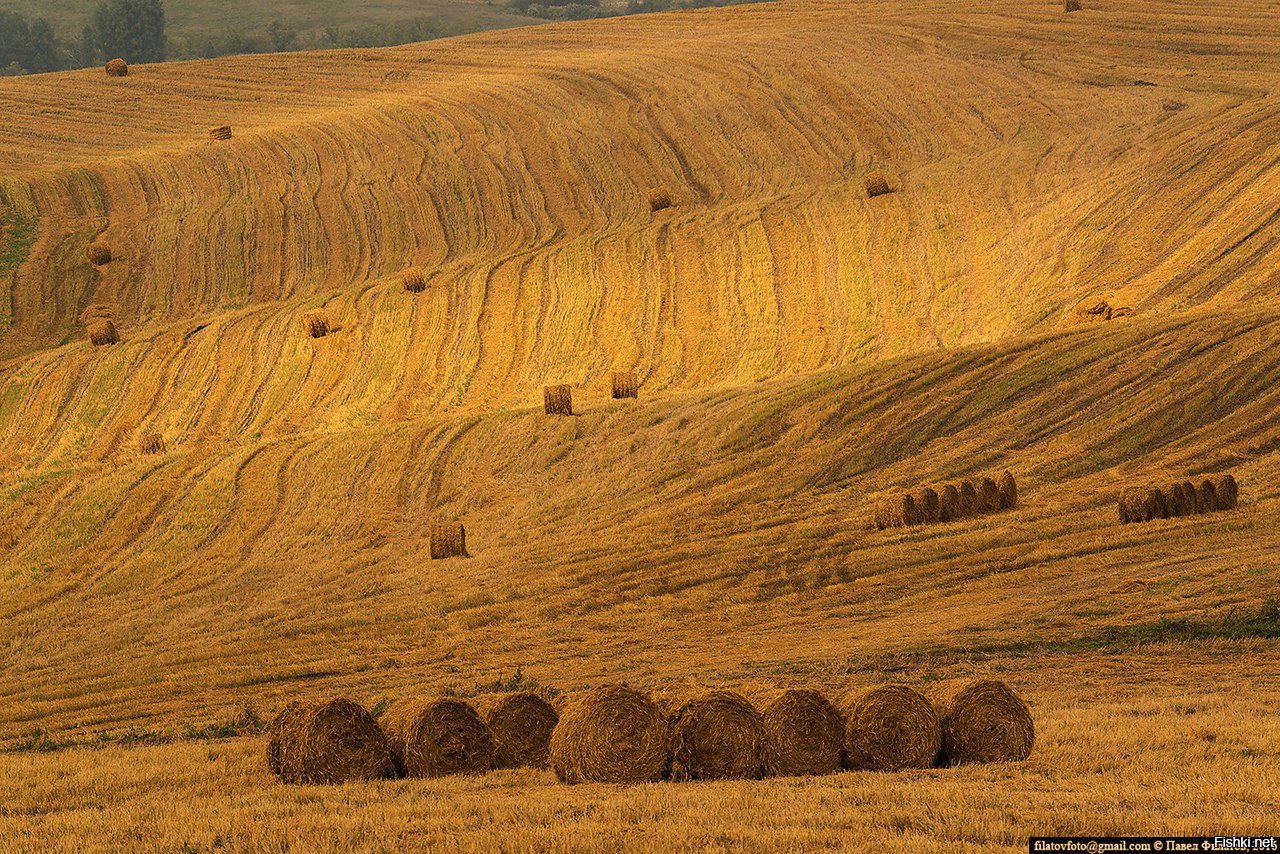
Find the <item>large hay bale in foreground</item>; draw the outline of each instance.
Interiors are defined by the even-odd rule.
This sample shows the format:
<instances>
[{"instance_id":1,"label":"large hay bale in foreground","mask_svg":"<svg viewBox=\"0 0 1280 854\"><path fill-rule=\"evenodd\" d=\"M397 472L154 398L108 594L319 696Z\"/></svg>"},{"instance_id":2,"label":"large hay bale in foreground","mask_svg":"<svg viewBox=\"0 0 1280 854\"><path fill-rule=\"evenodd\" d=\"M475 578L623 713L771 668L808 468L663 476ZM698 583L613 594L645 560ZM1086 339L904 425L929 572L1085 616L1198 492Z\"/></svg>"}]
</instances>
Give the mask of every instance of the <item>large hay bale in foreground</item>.
<instances>
[{"instance_id":1,"label":"large hay bale in foreground","mask_svg":"<svg viewBox=\"0 0 1280 854\"><path fill-rule=\"evenodd\" d=\"M892 771L932 767L942 744L939 718L931 701L918 691L904 685L886 685L850 693L841 704L845 717L845 748L848 767L854 770Z\"/></svg>"},{"instance_id":2,"label":"large hay bale in foreground","mask_svg":"<svg viewBox=\"0 0 1280 854\"><path fill-rule=\"evenodd\" d=\"M935 699L942 729L942 749L939 759L942 765L1015 761L1024 760L1031 752L1034 742L1034 725L1027 703L1003 682L998 680L978 680L954 685L940 692Z\"/></svg>"},{"instance_id":3,"label":"large hay bale in foreground","mask_svg":"<svg viewBox=\"0 0 1280 854\"><path fill-rule=\"evenodd\" d=\"M749 696L761 718L764 736L763 753L763 768L766 775L775 777L821 775L840 770L844 744L844 721L839 712L822 693L814 690L793 688L754 692Z\"/></svg>"},{"instance_id":4,"label":"large hay bale in foreground","mask_svg":"<svg viewBox=\"0 0 1280 854\"><path fill-rule=\"evenodd\" d=\"M317 339L327 336L332 331L332 327L326 314L322 311L310 311L303 315L302 320L303 329L310 338Z\"/></svg>"},{"instance_id":5,"label":"large hay bale in foreground","mask_svg":"<svg viewBox=\"0 0 1280 854\"><path fill-rule=\"evenodd\" d=\"M964 515L962 501L959 489L955 484L946 484L939 494L939 517L941 522L949 522L960 518Z\"/></svg>"},{"instance_id":6,"label":"large hay bale in foreground","mask_svg":"<svg viewBox=\"0 0 1280 854\"><path fill-rule=\"evenodd\" d=\"M614 372L612 376L612 398L617 399L638 398L638 379L633 371L625 371L621 372Z\"/></svg>"},{"instance_id":7,"label":"large hay bale in foreground","mask_svg":"<svg viewBox=\"0 0 1280 854\"><path fill-rule=\"evenodd\" d=\"M211 139L221 141L230 140L233 134L232 127L227 125L208 127L208 135Z\"/></svg>"},{"instance_id":8,"label":"large hay bale in foreground","mask_svg":"<svg viewBox=\"0 0 1280 854\"><path fill-rule=\"evenodd\" d=\"M142 454L149 455L161 454L167 452L167 446L163 437L158 433L153 431L142 434L139 440L139 449Z\"/></svg>"},{"instance_id":9,"label":"large hay bale in foreground","mask_svg":"<svg viewBox=\"0 0 1280 854\"><path fill-rule=\"evenodd\" d=\"M649 696L624 686L610 685L576 694L569 699L560 713L560 719L552 735L549 758L552 769L560 781L566 783L602 782L607 783L637 783L659 781L666 766L668 747L667 719Z\"/></svg>"},{"instance_id":10,"label":"large hay bale in foreground","mask_svg":"<svg viewBox=\"0 0 1280 854\"><path fill-rule=\"evenodd\" d=\"M113 322L108 318L92 320L86 326L86 330L89 341L95 346L112 345L119 343L119 333Z\"/></svg>"},{"instance_id":11,"label":"large hay bale in foreground","mask_svg":"<svg viewBox=\"0 0 1280 854\"><path fill-rule=\"evenodd\" d=\"M481 773L493 767L495 748L490 731L475 709L462 700L447 698L397 700L389 707L383 717L382 724L390 743L391 755L400 774L407 777L424 778L460 773Z\"/></svg>"},{"instance_id":12,"label":"large hay bale in foreground","mask_svg":"<svg viewBox=\"0 0 1280 854\"><path fill-rule=\"evenodd\" d=\"M1001 510L1006 510L1015 508L1017 504L1018 492L1017 484L1015 479L1011 472L1006 470L1002 474L998 483L999 505Z\"/></svg>"},{"instance_id":13,"label":"large hay bale in foreground","mask_svg":"<svg viewBox=\"0 0 1280 854\"><path fill-rule=\"evenodd\" d=\"M103 241L95 241L86 246L86 255L87 259L93 266L98 267L108 264L113 260L114 256L109 244Z\"/></svg>"},{"instance_id":14,"label":"large hay bale in foreground","mask_svg":"<svg viewBox=\"0 0 1280 854\"><path fill-rule=\"evenodd\" d=\"M673 207L674 203L670 194L666 189L660 188L653 188L648 191L647 198L651 212L655 213Z\"/></svg>"},{"instance_id":15,"label":"large hay bale in foreground","mask_svg":"<svg viewBox=\"0 0 1280 854\"><path fill-rule=\"evenodd\" d=\"M533 691L521 691L473 698L473 705L487 725L494 742L494 768L513 768L520 767L547 768L549 764L550 739L560 717L551 704Z\"/></svg>"},{"instance_id":16,"label":"large hay bale in foreground","mask_svg":"<svg viewBox=\"0 0 1280 854\"><path fill-rule=\"evenodd\" d=\"M758 779L763 775L764 732L761 717L749 701L736 692L720 689L715 690L676 688L656 695L655 700L667 716L670 744L669 779L678 782L693 780Z\"/></svg>"},{"instance_id":17,"label":"large hay bale in foreground","mask_svg":"<svg viewBox=\"0 0 1280 854\"><path fill-rule=\"evenodd\" d=\"M903 493L880 497L875 506L875 522L878 529L883 530L888 528L899 527L916 524L918 517L916 502L913 496L907 493Z\"/></svg>"},{"instance_id":18,"label":"large hay bale in foreground","mask_svg":"<svg viewBox=\"0 0 1280 854\"><path fill-rule=\"evenodd\" d=\"M864 185L867 197L871 198L890 193L891 189L885 176L879 173L876 173L869 176L865 179Z\"/></svg>"},{"instance_id":19,"label":"large hay bale in foreground","mask_svg":"<svg viewBox=\"0 0 1280 854\"><path fill-rule=\"evenodd\" d=\"M422 270L417 268L408 268L402 272L400 278L403 289L407 292L415 294L423 292L426 288L426 278Z\"/></svg>"},{"instance_id":20,"label":"large hay bale in foreground","mask_svg":"<svg viewBox=\"0 0 1280 854\"><path fill-rule=\"evenodd\" d=\"M268 765L283 782L294 784L332 784L362 780L373 780L394 776L395 770L387 737L371 714L360 705L345 699L290 703L268 729Z\"/></svg>"},{"instance_id":21,"label":"large hay bale in foreground","mask_svg":"<svg viewBox=\"0 0 1280 854\"><path fill-rule=\"evenodd\" d=\"M115 78L128 76L129 72L129 67L127 62L121 58L115 58L106 63L105 68L106 76Z\"/></svg>"},{"instance_id":22,"label":"large hay bale in foreground","mask_svg":"<svg viewBox=\"0 0 1280 854\"><path fill-rule=\"evenodd\" d=\"M1238 483L1232 474L1228 473L1212 478L1215 489L1216 509L1221 510L1229 510L1238 507Z\"/></svg>"},{"instance_id":23,"label":"large hay bale in foreground","mask_svg":"<svg viewBox=\"0 0 1280 854\"><path fill-rule=\"evenodd\" d=\"M458 522L432 524L429 531L429 553L431 559L445 559L455 557L470 557L466 547L466 537L464 524Z\"/></svg>"},{"instance_id":24,"label":"large hay bale in foreground","mask_svg":"<svg viewBox=\"0 0 1280 854\"><path fill-rule=\"evenodd\" d=\"M572 387L566 384L544 386L544 410L547 415L564 415L569 416L573 415L572 404Z\"/></svg>"},{"instance_id":25,"label":"large hay bale in foreground","mask_svg":"<svg viewBox=\"0 0 1280 854\"><path fill-rule=\"evenodd\" d=\"M1200 513L1205 513L1214 512L1217 508L1217 503L1216 488L1213 480L1206 478L1201 481L1196 488L1198 500L1197 502Z\"/></svg>"},{"instance_id":26,"label":"large hay bale in foreground","mask_svg":"<svg viewBox=\"0 0 1280 854\"><path fill-rule=\"evenodd\" d=\"M940 499L937 491L930 487L923 487L914 493L915 504L919 523L924 524L933 524L939 522L941 517Z\"/></svg>"}]
</instances>

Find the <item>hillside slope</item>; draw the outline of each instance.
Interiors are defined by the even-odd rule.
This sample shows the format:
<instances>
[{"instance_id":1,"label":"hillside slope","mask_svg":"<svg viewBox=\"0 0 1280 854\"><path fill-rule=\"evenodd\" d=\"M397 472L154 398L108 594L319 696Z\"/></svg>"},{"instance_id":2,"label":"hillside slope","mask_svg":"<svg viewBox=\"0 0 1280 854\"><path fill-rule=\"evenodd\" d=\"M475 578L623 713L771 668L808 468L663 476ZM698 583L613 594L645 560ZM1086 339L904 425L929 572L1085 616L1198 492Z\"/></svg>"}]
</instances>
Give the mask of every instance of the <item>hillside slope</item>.
<instances>
[{"instance_id":1,"label":"hillside slope","mask_svg":"<svg viewBox=\"0 0 1280 854\"><path fill-rule=\"evenodd\" d=\"M1276 334L1278 37L1265 12L1246 4L1111 3L1068 16L1055 4L791 3L538 28L386 50L251 58L142 68L121 82L88 72L0 82L3 330L0 342L0 644L1 734L186 721L312 689L374 693L472 683L524 666L546 681L845 672L879 656L1076 639L1107 627L1256 608L1276 587ZM1015 514L940 528L873 534L868 498L883 489L1006 467L1023 476L1026 502ZM1126 481L1229 469L1246 485L1240 513L1121 528L1112 501ZM425 525L434 518L464 518L476 558L442 564L425 561ZM92 348L77 321L88 305L114 304L124 341ZM545 382L575 383L580 418L548 419L536 405ZM635 368L644 381L638 403L607 401L610 371ZM302 335L301 316L322 307L338 328L320 340ZM394 278L409 263L425 267L431 286L413 297ZM119 259L97 270L84 259L90 240L107 240ZM1079 312L1100 300L1131 311L1102 324ZM862 180L883 171L897 192L868 200ZM648 189L669 189L677 206L652 214ZM154 430L167 452L144 457L137 439ZM208 141L206 126L233 124L231 142Z\"/></svg>"}]
</instances>

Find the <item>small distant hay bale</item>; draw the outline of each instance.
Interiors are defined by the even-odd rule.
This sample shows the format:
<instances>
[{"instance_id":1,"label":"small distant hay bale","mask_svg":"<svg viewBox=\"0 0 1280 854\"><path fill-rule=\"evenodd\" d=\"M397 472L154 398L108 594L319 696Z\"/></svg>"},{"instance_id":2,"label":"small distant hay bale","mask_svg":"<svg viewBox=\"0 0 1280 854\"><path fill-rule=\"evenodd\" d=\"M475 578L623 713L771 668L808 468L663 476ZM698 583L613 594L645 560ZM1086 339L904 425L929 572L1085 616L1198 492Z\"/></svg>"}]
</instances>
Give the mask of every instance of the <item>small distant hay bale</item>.
<instances>
[{"instance_id":1,"label":"small distant hay bale","mask_svg":"<svg viewBox=\"0 0 1280 854\"><path fill-rule=\"evenodd\" d=\"M92 345L97 346L117 344L120 340L118 330L111 319L102 318L90 321L86 325L88 339Z\"/></svg>"},{"instance_id":2,"label":"small distant hay bale","mask_svg":"<svg viewBox=\"0 0 1280 854\"><path fill-rule=\"evenodd\" d=\"M572 404L572 387L566 384L544 386L544 405L545 413L549 415L564 415L569 416L573 415Z\"/></svg>"},{"instance_id":3,"label":"small distant hay bale","mask_svg":"<svg viewBox=\"0 0 1280 854\"><path fill-rule=\"evenodd\" d=\"M290 703L268 729L268 765L283 782L293 784L334 784L352 781L381 779L394 776L395 769L387 737L372 715L360 705L345 699L340 698L322 701Z\"/></svg>"},{"instance_id":4,"label":"small distant hay bale","mask_svg":"<svg viewBox=\"0 0 1280 854\"><path fill-rule=\"evenodd\" d=\"M915 503L920 524L933 524L939 522L941 517L940 499L937 491L930 487L923 487L914 493Z\"/></svg>"},{"instance_id":5,"label":"small distant hay bale","mask_svg":"<svg viewBox=\"0 0 1280 854\"><path fill-rule=\"evenodd\" d=\"M822 693L814 690L792 688L788 689L754 692L750 698L760 715L764 733L763 766L765 775L775 777L823 775L840 770L844 744L844 722L839 712Z\"/></svg>"},{"instance_id":6,"label":"small distant hay bale","mask_svg":"<svg viewBox=\"0 0 1280 854\"><path fill-rule=\"evenodd\" d=\"M1034 724L1028 705L1007 684L998 680L979 680L951 686L934 698L941 723L942 736L941 765L1021 761L1028 757L1034 744Z\"/></svg>"},{"instance_id":7,"label":"small distant hay bale","mask_svg":"<svg viewBox=\"0 0 1280 854\"><path fill-rule=\"evenodd\" d=\"M221 141L230 140L233 135L232 127L228 125L222 125L209 127L207 132L210 139Z\"/></svg>"},{"instance_id":8,"label":"small distant hay bale","mask_svg":"<svg viewBox=\"0 0 1280 854\"><path fill-rule=\"evenodd\" d=\"M1015 478L1010 471L1005 470L1002 474L999 480L998 485L999 505L1001 510L1006 510L1015 508L1017 504L1018 490Z\"/></svg>"},{"instance_id":9,"label":"small distant hay bale","mask_svg":"<svg viewBox=\"0 0 1280 854\"><path fill-rule=\"evenodd\" d=\"M663 188L653 188L648 191L647 198L651 212L656 213L673 207L674 203L669 191Z\"/></svg>"},{"instance_id":10,"label":"small distant hay bale","mask_svg":"<svg viewBox=\"0 0 1280 854\"><path fill-rule=\"evenodd\" d=\"M917 509L915 498L909 493L901 493L880 498L877 502L875 509L875 522L878 529L882 530L895 527L900 527L916 524L919 515Z\"/></svg>"},{"instance_id":11,"label":"small distant hay bale","mask_svg":"<svg viewBox=\"0 0 1280 854\"><path fill-rule=\"evenodd\" d=\"M953 484L946 484L939 493L940 515L940 521L949 522L962 517L963 513L961 496L958 487Z\"/></svg>"},{"instance_id":12,"label":"small distant hay bale","mask_svg":"<svg viewBox=\"0 0 1280 854\"><path fill-rule=\"evenodd\" d=\"M431 559L445 559L455 557L470 557L467 551L465 527L461 522L432 523L429 533L429 551Z\"/></svg>"},{"instance_id":13,"label":"small distant hay bale","mask_svg":"<svg viewBox=\"0 0 1280 854\"><path fill-rule=\"evenodd\" d=\"M108 244L102 241L94 241L87 246L86 251L87 259L93 266L98 267L111 263L114 257L112 250Z\"/></svg>"},{"instance_id":14,"label":"small distant hay bale","mask_svg":"<svg viewBox=\"0 0 1280 854\"><path fill-rule=\"evenodd\" d=\"M978 481L977 485L979 513L991 513L998 512L1001 508L1001 498L998 484L993 478L983 477Z\"/></svg>"},{"instance_id":15,"label":"small distant hay bale","mask_svg":"<svg viewBox=\"0 0 1280 854\"><path fill-rule=\"evenodd\" d=\"M1119 505L1121 521L1127 523L1144 522L1159 518L1163 518L1166 514L1166 504L1163 492L1158 489L1142 487L1128 487L1121 494Z\"/></svg>"},{"instance_id":16,"label":"small distant hay bale","mask_svg":"<svg viewBox=\"0 0 1280 854\"><path fill-rule=\"evenodd\" d=\"M904 685L885 685L862 691L851 692L842 703L845 719L845 748L848 767L855 770L893 771L931 767L939 755L942 739L939 717L931 701L918 691Z\"/></svg>"},{"instance_id":17,"label":"small distant hay bale","mask_svg":"<svg viewBox=\"0 0 1280 854\"><path fill-rule=\"evenodd\" d=\"M168 450L164 439L159 433L153 432L148 432L141 435L139 442L139 449L142 454L147 455L163 454Z\"/></svg>"},{"instance_id":18,"label":"small distant hay bale","mask_svg":"<svg viewBox=\"0 0 1280 854\"><path fill-rule=\"evenodd\" d=\"M462 773L481 773L492 768L495 754L494 742L488 727L473 707L461 700L448 698L398 700L389 707L383 717L382 724L390 743L391 754L398 772L404 777L423 778Z\"/></svg>"},{"instance_id":19,"label":"small distant hay bale","mask_svg":"<svg viewBox=\"0 0 1280 854\"><path fill-rule=\"evenodd\" d=\"M1214 490L1217 510L1230 510L1237 507L1239 491L1237 482L1232 474L1228 473L1213 478Z\"/></svg>"},{"instance_id":20,"label":"small distant hay bale","mask_svg":"<svg viewBox=\"0 0 1280 854\"><path fill-rule=\"evenodd\" d=\"M866 194L868 198L874 198L892 192L888 182L884 175L880 173L874 173L866 178L864 184Z\"/></svg>"},{"instance_id":21,"label":"small distant hay bale","mask_svg":"<svg viewBox=\"0 0 1280 854\"><path fill-rule=\"evenodd\" d=\"M1197 503L1199 512L1204 513L1214 512L1217 508L1217 503L1216 488L1213 480L1206 478L1201 481L1196 488L1196 491L1198 499Z\"/></svg>"},{"instance_id":22,"label":"small distant hay bale","mask_svg":"<svg viewBox=\"0 0 1280 854\"><path fill-rule=\"evenodd\" d=\"M129 67L127 62L121 58L115 58L106 63L105 68L106 76L115 78L128 76L129 72Z\"/></svg>"},{"instance_id":23,"label":"small distant hay bale","mask_svg":"<svg viewBox=\"0 0 1280 854\"><path fill-rule=\"evenodd\" d=\"M963 518L980 512L981 500L979 492L973 481L965 480L960 483L959 489L960 499L960 514Z\"/></svg>"},{"instance_id":24,"label":"small distant hay bale","mask_svg":"<svg viewBox=\"0 0 1280 854\"><path fill-rule=\"evenodd\" d=\"M668 735L666 717L649 696L624 686L610 685L577 694L568 699L560 713L560 719L552 735L549 758L551 766L558 780L564 783L638 783L659 781L665 768L668 752Z\"/></svg>"},{"instance_id":25,"label":"small distant hay bale","mask_svg":"<svg viewBox=\"0 0 1280 854\"><path fill-rule=\"evenodd\" d=\"M670 763L667 776L673 781L743 779L759 779L763 773L764 729L760 715L747 699L734 691L679 688L658 694L654 699L667 715L670 741Z\"/></svg>"},{"instance_id":26,"label":"small distant hay bale","mask_svg":"<svg viewBox=\"0 0 1280 854\"><path fill-rule=\"evenodd\" d=\"M1082 10L1082 6L1080 0L1064 0L1064 12L1069 13Z\"/></svg>"},{"instance_id":27,"label":"small distant hay bale","mask_svg":"<svg viewBox=\"0 0 1280 854\"><path fill-rule=\"evenodd\" d=\"M619 371L612 374L612 399L638 398L638 390L639 384L634 371Z\"/></svg>"},{"instance_id":28,"label":"small distant hay bale","mask_svg":"<svg viewBox=\"0 0 1280 854\"><path fill-rule=\"evenodd\" d=\"M1172 517L1179 517L1191 515L1197 512L1198 503L1194 487L1187 488L1191 485L1184 483L1175 483L1167 490L1166 494L1168 515Z\"/></svg>"},{"instance_id":29,"label":"small distant hay bale","mask_svg":"<svg viewBox=\"0 0 1280 854\"><path fill-rule=\"evenodd\" d=\"M303 315L302 322L305 333L312 339L318 339L327 336L333 331L327 316L323 311L311 311Z\"/></svg>"},{"instance_id":30,"label":"small distant hay bale","mask_svg":"<svg viewBox=\"0 0 1280 854\"><path fill-rule=\"evenodd\" d=\"M550 739L559 719L557 711L543 698L530 690L472 698L472 703L489 729L495 747L493 768L515 768L520 767L549 768Z\"/></svg>"},{"instance_id":31,"label":"small distant hay bale","mask_svg":"<svg viewBox=\"0 0 1280 854\"><path fill-rule=\"evenodd\" d=\"M402 286L405 291L410 293L417 294L423 292L426 288L426 278L422 270L418 268L408 268L402 272L400 277Z\"/></svg>"}]
</instances>

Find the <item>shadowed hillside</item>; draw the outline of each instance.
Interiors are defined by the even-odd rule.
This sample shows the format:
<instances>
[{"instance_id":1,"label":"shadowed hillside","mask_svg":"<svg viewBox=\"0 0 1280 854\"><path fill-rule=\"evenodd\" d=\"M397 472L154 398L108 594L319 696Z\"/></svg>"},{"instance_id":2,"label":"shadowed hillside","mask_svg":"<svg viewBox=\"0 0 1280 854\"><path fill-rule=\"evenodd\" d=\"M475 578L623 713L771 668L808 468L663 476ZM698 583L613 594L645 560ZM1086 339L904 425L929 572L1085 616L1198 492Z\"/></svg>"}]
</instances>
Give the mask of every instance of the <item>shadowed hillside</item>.
<instances>
[{"instance_id":1,"label":"shadowed hillside","mask_svg":"<svg viewBox=\"0 0 1280 854\"><path fill-rule=\"evenodd\" d=\"M1220 780L1179 747L1178 693L1206 673L1263 692L1254 669L1277 650L1266 602L1277 595L1280 300L1277 296L1280 37L1268 10L1247 5L1109 2L1067 16L1059 4L1012 2L969 8L929 2L860 4L795 2L534 28L398 48L146 66L120 81L93 71L0 82L0 642L0 739L225 720L247 703L272 711L300 692L343 692L370 702L408 689L468 691L520 668L550 685L695 677L722 682L920 678L988 670L1016 673L1049 712L1049 756L1063 755L1073 732L1103 729L1148 681L1173 674L1150 698L1173 775ZM1019 475L1018 509L947 525L874 531L871 501L885 491L1008 469ZM1243 485L1239 511L1121 526L1114 502L1123 486L1232 470ZM472 560L428 561L426 526L437 519L465 520ZM1219 804L1237 828L1257 828L1254 796L1222 789L1185 796ZM92 347L79 319L95 305L113 305L121 343ZM575 418L543 415L542 385L573 383ZM947 837L980 845L1025 842L999 822ZM635 369L642 382L638 401L609 400L611 372ZM1107 699L1077 709L1060 674L1070 673ZM303 317L320 309L335 328L320 339L304 334ZM427 290L408 294L397 276L411 264L425 270ZM106 241L116 260L96 268L85 259L89 242ZM1099 798L1084 759L1062 774ZM881 172L894 192L868 199L863 181ZM675 206L651 212L649 190L669 190ZM1275 771L1275 750L1261 752L1250 774ZM765 833L769 846L824 840ZM160 454L138 450L147 433L164 439ZM231 141L207 138L214 124L233 125ZM1124 730L1105 749L1135 752Z\"/></svg>"}]
</instances>

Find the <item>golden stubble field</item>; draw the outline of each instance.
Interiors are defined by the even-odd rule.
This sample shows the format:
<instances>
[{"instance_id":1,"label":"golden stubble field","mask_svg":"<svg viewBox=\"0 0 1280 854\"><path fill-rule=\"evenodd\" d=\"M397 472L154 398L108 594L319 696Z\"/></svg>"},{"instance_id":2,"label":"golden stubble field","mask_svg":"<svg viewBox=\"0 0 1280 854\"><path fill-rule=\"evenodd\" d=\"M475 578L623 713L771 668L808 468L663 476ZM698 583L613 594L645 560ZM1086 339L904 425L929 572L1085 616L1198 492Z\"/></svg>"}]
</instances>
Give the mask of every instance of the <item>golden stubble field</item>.
<instances>
[{"instance_id":1,"label":"golden stubble field","mask_svg":"<svg viewBox=\"0 0 1280 854\"><path fill-rule=\"evenodd\" d=\"M384 50L253 57L147 67L114 82L97 71L0 81L0 741L0 838L19 850L104 849L370 849L411 842L470 847L858 847L864 831L921 851L1023 845L1030 831L1273 832L1278 769L1276 652L1279 308L1275 288L1279 29L1261 4L1100 2L1067 16L1056 3L1003 2L967 8L929 3L784 3L533 28ZM563 789L541 773L291 791L270 780L257 738L219 738L247 705L267 717L291 697L343 693L364 703L443 690L468 694L516 674L564 690L600 682L855 685L996 673L1029 697L1041 732L1024 766L754 783ZM945 525L874 532L870 502L885 490L1012 469L1023 490L1016 511ZM1241 480L1241 508L1228 513L1121 526L1114 501L1123 486L1230 470ZM435 519L465 520L471 560L427 561L426 528ZM91 347L79 318L110 304L122 341ZM542 414L542 385L573 383L575 417ZM612 371L636 370L639 400L609 400ZM409 264L426 271L427 289L409 295L397 276ZM895 192L868 200L862 182L882 172ZM312 340L301 324L318 310L335 331ZM112 246L111 264L86 262L92 240ZM654 214L645 199L655 187L676 205ZM232 140L209 141L207 127L232 124Z\"/></svg>"}]
</instances>

